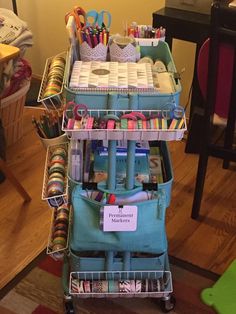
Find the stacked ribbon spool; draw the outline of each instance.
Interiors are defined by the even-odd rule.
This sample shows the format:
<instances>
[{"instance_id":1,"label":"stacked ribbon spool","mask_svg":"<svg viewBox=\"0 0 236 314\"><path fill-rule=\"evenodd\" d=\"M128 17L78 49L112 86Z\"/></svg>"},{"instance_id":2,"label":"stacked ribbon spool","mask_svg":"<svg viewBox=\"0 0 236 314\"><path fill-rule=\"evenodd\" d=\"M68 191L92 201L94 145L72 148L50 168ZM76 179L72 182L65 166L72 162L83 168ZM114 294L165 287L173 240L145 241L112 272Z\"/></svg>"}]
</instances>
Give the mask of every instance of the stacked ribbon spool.
<instances>
[{"instance_id":1,"label":"stacked ribbon spool","mask_svg":"<svg viewBox=\"0 0 236 314\"><path fill-rule=\"evenodd\" d=\"M52 235L52 251L58 251L66 248L67 244L68 229L69 221L69 209L67 204L63 204L55 210L55 217Z\"/></svg>"},{"instance_id":2,"label":"stacked ribbon spool","mask_svg":"<svg viewBox=\"0 0 236 314\"><path fill-rule=\"evenodd\" d=\"M47 196L50 197L61 195L63 194L65 186L66 166L67 154L66 150L62 147L56 147L52 153L50 158L50 162L48 172L49 178L48 176L47 189Z\"/></svg>"},{"instance_id":3,"label":"stacked ribbon spool","mask_svg":"<svg viewBox=\"0 0 236 314\"><path fill-rule=\"evenodd\" d=\"M86 280L72 279L71 285L71 289L73 293L134 293L161 292L165 290L165 284L163 278L155 279L131 280L95 280L89 281L91 280Z\"/></svg>"},{"instance_id":4,"label":"stacked ribbon spool","mask_svg":"<svg viewBox=\"0 0 236 314\"><path fill-rule=\"evenodd\" d=\"M59 56L55 56L52 60L50 64L48 73L47 78L46 86L44 92L44 98L50 97L60 93L62 86L65 68L65 60L63 57Z\"/></svg>"}]
</instances>

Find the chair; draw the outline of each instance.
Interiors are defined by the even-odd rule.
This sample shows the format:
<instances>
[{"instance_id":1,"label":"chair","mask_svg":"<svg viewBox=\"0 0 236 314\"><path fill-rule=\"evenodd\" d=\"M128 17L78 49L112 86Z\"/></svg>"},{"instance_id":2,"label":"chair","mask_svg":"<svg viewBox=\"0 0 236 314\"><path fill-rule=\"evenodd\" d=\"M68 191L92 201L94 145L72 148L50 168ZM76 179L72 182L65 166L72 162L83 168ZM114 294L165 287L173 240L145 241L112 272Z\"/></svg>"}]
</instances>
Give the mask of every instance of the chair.
<instances>
[{"instance_id":1,"label":"chair","mask_svg":"<svg viewBox=\"0 0 236 314\"><path fill-rule=\"evenodd\" d=\"M202 57L204 59L204 49L199 53L198 66L198 79L200 80L205 76L201 73L202 69L208 70L206 81L199 83L203 96L205 95L205 103L203 123L202 127L204 135L202 139L202 143L199 158L196 182L191 216L194 220L198 218L201 204L208 161L208 157L211 156L223 159L223 168L228 168L230 161L236 161L236 152L233 148L233 144L236 114L236 9L228 6L229 1L214 1L211 11L211 23L210 40L202 46L209 47L209 53L205 54L208 56L205 69L200 63ZM226 118L226 123L224 140L222 145L217 144L212 142L212 138L213 116L215 112L219 113Z\"/></svg>"},{"instance_id":2,"label":"chair","mask_svg":"<svg viewBox=\"0 0 236 314\"><path fill-rule=\"evenodd\" d=\"M25 202L29 202L31 199L30 195L29 195L19 181L18 181L13 173L7 165L5 161L1 158L0 159L0 169L4 174L6 177L13 185L20 195L21 195Z\"/></svg>"}]
</instances>

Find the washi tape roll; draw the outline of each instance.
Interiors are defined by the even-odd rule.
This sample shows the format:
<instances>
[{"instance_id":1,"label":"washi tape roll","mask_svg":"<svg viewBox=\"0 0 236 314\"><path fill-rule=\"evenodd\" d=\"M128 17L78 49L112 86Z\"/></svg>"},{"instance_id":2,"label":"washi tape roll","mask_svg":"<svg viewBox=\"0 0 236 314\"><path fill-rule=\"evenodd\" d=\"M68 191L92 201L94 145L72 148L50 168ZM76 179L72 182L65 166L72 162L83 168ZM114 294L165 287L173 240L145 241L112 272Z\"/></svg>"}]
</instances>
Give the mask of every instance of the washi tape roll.
<instances>
[{"instance_id":1,"label":"washi tape roll","mask_svg":"<svg viewBox=\"0 0 236 314\"><path fill-rule=\"evenodd\" d=\"M67 232L64 230L58 230L54 232L53 233L52 237L54 238L58 237L62 237L66 239L67 239Z\"/></svg>"},{"instance_id":2,"label":"washi tape roll","mask_svg":"<svg viewBox=\"0 0 236 314\"><path fill-rule=\"evenodd\" d=\"M85 292L84 289L84 282L85 281L81 280L79 282L79 293L84 293Z\"/></svg>"},{"instance_id":3,"label":"washi tape roll","mask_svg":"<svg viewBox=\"0 0 236 314\"><path fill-rule=\"evenodd\" d=\"M87 280L85 280L84 283L84 292L86 293L90 293L91 291L91 282Z\"/></svg>"},{"instance_id":4,"label":"washi tape roll","mask_svg":"<svg viewBox=\"0 0 236 314\"><path fill-rule=\"evenodd\" d=\"M52 153L51 156L52 159L55 155L59 155L62 156L65 160L67 156L67 151L63 148L61 147L57 147L59 148L55 148Z\"/></svg>"},{"instance_id":5,"label":"washi tape roll","mask_svg":"<svg viewBox=\"0 0 236 314\"><path fill-rule=\"evenodd\" d=\"M63 186L57 183L53 183L55 184L51 184L47 189L47 193L48 197L56 196L62 194L63 194Z\"/></svg>"},{"instance_id":6,"label":"washi tape roll","mask_svg":"<svg viewBox=\"0 0 236 314\"><path fill-rule=\"evenodd\" d=\"M50 174L48 180L55 178L58 178L64 180L64 177L61 173L57 172L52 172L54 173Z\"/></svg>"},{"instance_id":7,"label":"washi tape roll","mask_svg":"<svg viewBox=\"0 0 236 314\"><path fill-rule=\"evenodd\" d=\"M67 204L64 204L60 206L57 208L57 214L61 213L62 212L66 213L68 216L70 211Z\"/></svg>"},{"instance_id":8,"label":"washi tape roll","mask_svg":"<svg viewBox=\"0 0 236 314\"><path fill-rule=\"evenodd\" d=\"M102 283L102 293L107 293L108 291L108 281L107 280L103 280Z\"/></svg>"},{"instance_id":9,"label":"washi tape roll","mask_svg":"<svg viewBox=\"0 0 236 314\"><path fill-rule=\"evenodd\" d=\"M136 285L135 280L130 280L130 292L136 292Z\"/></svg>"},{"instance_id":10,"label":"washi tape roll","mask_svg":"<svg viewBox=\"0 0 236 314\"><path fill-rule=\"evenodd\" d=\"M119 282L114 280L109 280L108 283L108 291L111 293L118 293L119 291Z\"/></svg>"},{"instance_id":11,"label":"washi tape roll","mask_svg":"<svg viewBox=\"0 0 236 314\"><path fill-rule=\"evenodd\" d=\"M73 293L79 293L79 281L76 279L72 279L71 282L71 289Z\"/></svg>"},{"instance_id":12,"label":"washi tape roll","mask_svg":"<svg viewBox=\"0 0 236 314\"><path fill-rule=\"evenodd\" d=\"M82 118L87 116L88 110L87 106L84 104L76 104L74 107L73 111L75 120L81 120Z\"/></svg>"},{"instance_id":13,"label":"washi tape roll","mask_svg":"<svg viewBox=\"0 0 236 314\"><path fill-rule=\"evenodd\" d=\"M126 280L122 281L119 281L119 292L124 293L129 293L131 292L130 281L131 280Z\"/></svg>"},{"instance_id":14,"label":"washi tape roll","mask_svg":"<svg viewBox=\"0 0 236 314\"><path fill-rule=\"evenodd\" d=\"M52 165L54 163L58 162L59 163L63 163L61 164L65 165L65 158L63 156L59 155L54 155L51 159L50 164Z\"/></svg>"},{"instance_id":15,"label":"washi tape roll","mask_svg":"<svg viewBox=\"0 0 236 314\"><path fill-rule=\"evenodd\" d=\"M61 230L67 232L68 228L68 225L63 222L55 222L54 230L55 232Z\"/></svg>"},{"instance_id":16,"label":"washi tape roll","mask_svg":"<svg viewBox=\"0 0 236 314\"><path fill-rule=\"evenodd\" d=\"M142 284L141 280L136 280L135 285L135 289L136 293L141 293L142 289Z\"/></svg>"},{"instance_id":17,"label":"washi tape roll","mask_svg":"<svg viewBox=\"0 0 236 314\"><path fill-rule=\"evenodd\" d=\"M102 293L102 281L92 281L92 292L95 293Z\"/></svg>"}]
</instances>

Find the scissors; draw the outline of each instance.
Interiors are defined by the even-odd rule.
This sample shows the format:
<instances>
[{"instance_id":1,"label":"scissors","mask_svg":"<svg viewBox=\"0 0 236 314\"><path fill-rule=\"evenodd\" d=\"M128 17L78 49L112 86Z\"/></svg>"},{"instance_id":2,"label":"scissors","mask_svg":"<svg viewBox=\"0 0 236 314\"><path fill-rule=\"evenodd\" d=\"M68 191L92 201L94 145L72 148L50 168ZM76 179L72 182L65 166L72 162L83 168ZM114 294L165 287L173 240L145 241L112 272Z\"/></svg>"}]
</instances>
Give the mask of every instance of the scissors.
<instances>
[{"instance_id":1,"label":"scissors","mask_svg":"<svg viewBox=\"0 0 236 314\"><path fill-rule=\"evenodd\" d=\"M78 104L72 101L70 101L66 104L65 109L65 114L68 119L71 119L80 120L84 117L86 117L88 113L88 109L86 105L84 104Z\"/></svg>"},{"instance_id":2,"label":"scissors","mask_svg":"<svg viewBox=\"0 0 236 314\"><path fill-rule=\"evenodd\" d=\"M77 29L82 29L84 27L85 23L85 18L86 14L82 7L75 6L73 10L69 12L65 15L65 22L67 25L69 17L72 16L74 17Z\"/></svg>"},{"instance_id":3,"label":"scissors","mask_svg":"<svg viewBox=\"0 0 236 314\"><path fill-rule=\"evenodd\" d=\"M176 104L174 100L171 102L166 104L163 109L162 112L162 117L165 119L173 119L173 118L177 119L181 119L184 115L184 108Z\"/></svg>"},{"instance_id":4,"label":"scissors","mask_svg":"<svg viewBox=\"0 0 236 314\"><path fill-rule=\"evenodd\" d=\"M108 29L110 28L111 20L111 15L108 11L102 10L99 14L97 11L93 10L92 10L88 12L87 11L85 18L85 27L94 27L98 26L100 28L105 27ZM107 24L106 26L104 22L106 16L107 20ZM93 22L90 22L91 21Z\"/></svg>"}]
</instances>

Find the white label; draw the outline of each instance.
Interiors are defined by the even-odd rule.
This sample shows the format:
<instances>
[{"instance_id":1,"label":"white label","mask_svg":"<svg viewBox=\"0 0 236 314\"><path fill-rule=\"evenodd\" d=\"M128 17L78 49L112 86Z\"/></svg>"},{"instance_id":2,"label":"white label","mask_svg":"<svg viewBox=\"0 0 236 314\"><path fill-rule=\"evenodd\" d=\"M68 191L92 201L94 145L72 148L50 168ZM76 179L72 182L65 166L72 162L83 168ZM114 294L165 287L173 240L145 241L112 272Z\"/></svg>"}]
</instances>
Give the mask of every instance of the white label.
<instances>
[{"instance_id":1,"label":"white label","mask_svg":"<svg viewBox=\"0 0 236 314\"><path fill-rule=\"evenodd\" d=\"M110 205L112 206L107 205L109 206L104 206L103 227L103 231L136 231L137 227L137 206L131 206L127 205L120 207L117 205Z\"/></svg>"}]
</instances>

